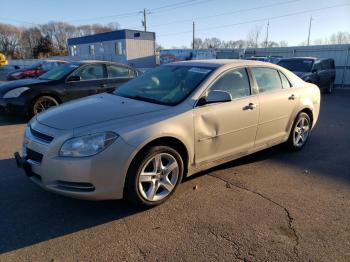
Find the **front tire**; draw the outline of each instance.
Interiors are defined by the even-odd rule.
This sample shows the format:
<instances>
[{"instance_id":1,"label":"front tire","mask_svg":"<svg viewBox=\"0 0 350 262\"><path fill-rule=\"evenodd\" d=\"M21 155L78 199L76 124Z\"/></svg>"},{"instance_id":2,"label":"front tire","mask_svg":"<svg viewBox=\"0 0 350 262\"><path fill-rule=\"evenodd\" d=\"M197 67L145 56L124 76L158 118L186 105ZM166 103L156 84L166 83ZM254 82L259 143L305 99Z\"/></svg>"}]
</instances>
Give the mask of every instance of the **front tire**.
<instances>
[{"instance_id":1,"label":"front tire","mask_svg":"<svg viewBox=\"0 0 350 262\"><path fill-rule=\"evenodd\" d=\"M137 155L130 165L126 180L126 199L135 204L142 207L150 207L158 205L164 202L172 196L182 179L184 170L184 166L182 158L176 150L167 146L155 146L144 151Z\"/></svg>"},{"instance_id":2,"label":"front tire","mask_svg":"<svg viewBox=\"0 0 350 262\"><path fill-rule=\"evenodd\" d=\"M52 107L60 105L59 104L59 102L54 97L47 95L43 95L45 96L41 96L35 99L34 100L31 104L30 109L30 115L31 117L42 112L43 112Z\"/></svg>"},{"instance_id":3,"label":"front tire","mask_svg":"<svg viewBox=\"0 0 350 262\"><path fill-rule=\"evenodd\" d=\"M300 112L302 113L299 113L294 122L288 139L286 143L287 148L293 151L298 151L302 149L305 145L309 138L310 133L311 129L311 120L309 116L309 115L304 112Z\"/></svg>"}]
</instances>

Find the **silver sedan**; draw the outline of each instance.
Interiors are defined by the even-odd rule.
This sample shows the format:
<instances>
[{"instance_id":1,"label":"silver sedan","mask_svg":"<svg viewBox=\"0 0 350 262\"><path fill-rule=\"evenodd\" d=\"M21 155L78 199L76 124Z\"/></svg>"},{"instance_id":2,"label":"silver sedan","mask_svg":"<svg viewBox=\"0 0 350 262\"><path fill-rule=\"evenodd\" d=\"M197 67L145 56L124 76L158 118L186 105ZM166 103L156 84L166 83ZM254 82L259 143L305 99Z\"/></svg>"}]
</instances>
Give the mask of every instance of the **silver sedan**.
<instances>
[{"instance_id":1,"label":"silver sedan","mask_svg":"<svg viewBox=\"0 0 350 262\"><path fill-rule=\"evenodd\" d=\"M151 70L140 77L121 86L113 92L93 96L67 103L38 115L32 119L25 130L22 155L15 153L17 163L34 182L49 191L71 197L94 200L126 198L134 203L145 206L153 206L164 202L172 195L184 176L188 176L202 170L218 165L284 142L287 148L297 151L304 147L317 120L320 108L320 92L317 86L305 82L289 71L279 66L264 62L239 60L207 60L171 63Z\"/></svg>"}]
</instances>

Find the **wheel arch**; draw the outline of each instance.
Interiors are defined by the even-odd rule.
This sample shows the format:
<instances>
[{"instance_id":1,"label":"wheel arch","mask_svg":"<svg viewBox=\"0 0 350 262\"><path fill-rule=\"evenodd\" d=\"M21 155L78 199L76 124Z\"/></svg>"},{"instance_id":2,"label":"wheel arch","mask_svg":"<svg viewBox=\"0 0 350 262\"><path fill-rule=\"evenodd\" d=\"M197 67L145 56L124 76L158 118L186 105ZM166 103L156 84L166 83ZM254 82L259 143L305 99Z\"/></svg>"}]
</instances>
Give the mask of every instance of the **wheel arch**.
<instances>
[{"instance_id":1,"label":"wheel arch","mask_svg":"<svg viewBox=\"0 0 350 262\"><path fill-rule=\"evenodd\" d=\"M140 146L136 153L133 155L131 160L129 164L128 171L129 171L131 165L137 156L141 154L145 151L152 147L161 145L164 146L168 146L176 150L181 156L184 163L184 177L187 172L190 161L190 155L189 150L185 144L180 139L173 136L164 136L160 137L151 139L153 140L148 141Z\"/></svg>"},{"instance_id":2,"label":"wheel arch","mask_svg":"<svg viewBox=\"0 0 350 262\"><path fill-rule=\"evenodd\" d=\"M39 93L32 97L30 101L30 105L32 105L34 101L38 99L40 97L46 96L50 96L57 100L61 105L62 101L62 100L59 95L54 93L48 92L42 92L44 93Z\"/></svg>"}]
</instances>

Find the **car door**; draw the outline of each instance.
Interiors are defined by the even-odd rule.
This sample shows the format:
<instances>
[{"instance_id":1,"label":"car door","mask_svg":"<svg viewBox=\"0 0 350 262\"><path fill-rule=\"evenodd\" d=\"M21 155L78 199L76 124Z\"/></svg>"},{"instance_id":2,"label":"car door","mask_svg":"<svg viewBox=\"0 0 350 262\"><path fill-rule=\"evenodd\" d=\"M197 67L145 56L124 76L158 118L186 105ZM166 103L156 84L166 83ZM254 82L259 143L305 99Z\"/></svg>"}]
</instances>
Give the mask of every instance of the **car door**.
<instances>
[{"instance_id":1,"label":"car door","mask_svg":"<svg viewBox=\"0 0 350 262\"><path fill-rule=\"evenodd\" d=\"M127 67L125 67L118 65L110 64L106 65L108 77L106 88L106 91L112 91L116 88L117 88L124 83L136 77L137 75L136 71Z\"/></svg>"},{"instance_id":2,"label":"car door","mask_svg":"<svg viewBox=\"0 0 350 262\"><path fill-rule=\"evenodd\" d=\"M328 87L329 83L330 83L329 78L330 80L330 72L328 69L328 61L326 60L322 60L319 62L319 66L317 68L317 74L319 85L320 88L324 88Z\"/></svg>"},{"instance_id":3,"label":"car door","mask_svg":"<svg viewBox=\"0 0 350 262\"><path fill-rule=\"evenodd\" d=\"M250 81L247 72L245 68L226 71L207 89L206 94L213 90L225 91L231 94L232 102L226 102L210 104L194 107L195 143L195 160L197 164L239 154L243 154L253 147L257 129L258 117L258 99L256 95L251 93Z\"/></svg>"},{"instance_id":4,"label":"car door","mask_svg":"<svg viewBox=\"0 0 350 262\"><path fill-rule=\"evenodd\" d=\"M275 69L266 67L252 67L250 69L255 80L259 91L259 106L260 110L259 119L255 144L255 148L266 147L273 143L280 141L286 137L289 132L288 128L291 118L299 100L299 96L296 89L292 88L290 82L284 74Z\"/></svg>"},{"instance_id":5,"label":"car door","mask_svg":"<svg viewBox=\"0 0 350 262\"><path fill-rule=\"evenodd\" d=\"M66 83L66 96L70 99L76 99L78 98L96 94L104 91L106 87L107 73L106 75L105 65L101 63L96 63L92 64L84 65L77 69L67 78Z\"/></svg>"}]
</instances>

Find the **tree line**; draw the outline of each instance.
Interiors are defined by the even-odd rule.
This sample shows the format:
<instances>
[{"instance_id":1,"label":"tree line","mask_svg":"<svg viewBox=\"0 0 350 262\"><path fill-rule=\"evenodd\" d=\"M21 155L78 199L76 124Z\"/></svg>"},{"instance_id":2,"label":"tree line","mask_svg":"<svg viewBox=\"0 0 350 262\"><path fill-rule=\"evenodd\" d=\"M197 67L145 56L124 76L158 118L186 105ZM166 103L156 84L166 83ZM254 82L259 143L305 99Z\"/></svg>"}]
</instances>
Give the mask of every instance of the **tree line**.
<instances>
[{"instance_id":1,"label":"tree line","mask_svg":"<svg viewBox=\"0 0 350 262\"><path fill-rule=\"evenodd\" d=\"M119 23L110 23L105 25L99 24L89 24L76 26L65 22L57 22L53 21L48 23L40 25L34 25L30 27L21 27L9 24L0 23L0 52L4 54L9 58L16 59L42 58L50 56L64 56L68 54L67 47L67 39L69 38L82 36L111 31L119 29ZM224 41L215 37L202 39L195 37L194 44L195 49L222 48L240 48L273 47L284 47L289 45L286 41L277 41L266 40L265 29L261 26L255 26L252 30L248 32L246 39ZM345 44L350 43L350 32L339 31L327 37L313 40L310 44ZM156 50L164 49L161 45L156 44ZM187 46L181 46L179 47L171 47L180 49L191 48ZM298 45L307 45L305 41Z\"/></svg>"},{"instance_id":2,"label":"tree line","mask_svg":"<svg viewBox=\"0 0 350 262\"><path fill-rule=\"evenodd\" d=\"M0 23L0 52L4 54L9 58L18 59L39 58L51 56L64 56L68 54L67 49L67 39L69 38L111 31L119 29L118 23L110 23L106 25L94 24L81 25L77 26L64 22L54 22L54 21L40 25L34 25L30 27L20 27L9 24Z\"/></svg>"},{"instance_id":3,"label":"tree line","mask_svg":"<svg viewBox=\"0 0 350 262\"><path fill-rule=\"evenodd\" d=\"M287 47L289 42L283 41L272 41L267 39L264 31L262 27L257 26L247 33L246 39L225 41L215 37L202 39L200 38L194 38L194 48L197 49L220 48L247 48L270 47ZM344 31L339 31L334 33L327 37L314 39L310 44L313 45L339 44L350 44L350 32ZM303 41L297 45L303 46L307 45L307 41ZM185 46L181 46L180 49L189 48ZM178 47L172 47L176 49Z\"/></svg>"}]
</instances>

